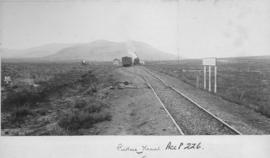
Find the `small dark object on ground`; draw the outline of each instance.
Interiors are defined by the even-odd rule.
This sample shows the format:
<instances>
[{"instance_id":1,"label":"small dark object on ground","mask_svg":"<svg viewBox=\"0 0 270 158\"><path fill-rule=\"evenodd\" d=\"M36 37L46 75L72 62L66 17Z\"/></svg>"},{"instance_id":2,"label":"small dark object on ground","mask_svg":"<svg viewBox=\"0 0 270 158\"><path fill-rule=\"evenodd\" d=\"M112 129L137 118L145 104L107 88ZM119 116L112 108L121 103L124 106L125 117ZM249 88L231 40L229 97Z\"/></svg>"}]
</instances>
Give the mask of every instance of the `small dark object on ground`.
<instances>
[{"instance_id":1,"label":"small dark object on ground","mask_svg":"<svg viewBox=\"0 0 270 158\"><path fill-rule=\"evenodd\" d=\"M43 108L42 109L38 109L37 112L37 113L41 115L45 115L48 111L47 109Z\"/></svg>"},{"instance_id":2,"label":"small dark object on ground","mask_svg":"<svg viewBox=\"0 0 270 158\"><path fill-rule=\"evenodd\" d=\"M21 107L19 108L11 114L11 119L13 123L22 123L24 122L26 117L34 115L34 114L30 109L30 108L25 107Z\"/></svg>"}]
</instances>

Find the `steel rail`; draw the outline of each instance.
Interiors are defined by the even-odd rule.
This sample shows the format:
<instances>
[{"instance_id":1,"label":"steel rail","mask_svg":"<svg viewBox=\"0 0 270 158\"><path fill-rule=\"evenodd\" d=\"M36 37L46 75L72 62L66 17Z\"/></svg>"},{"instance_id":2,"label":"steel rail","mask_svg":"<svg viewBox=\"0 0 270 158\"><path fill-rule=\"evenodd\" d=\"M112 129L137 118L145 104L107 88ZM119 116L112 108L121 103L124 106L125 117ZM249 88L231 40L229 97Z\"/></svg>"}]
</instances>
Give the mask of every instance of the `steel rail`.
<instances>
[{"instance_id":1,"label":"steel rail","mask_svg":"<svg viewBox=\"0 0 270 158\"><path fill-rule=\"evenodd\" d=\"M181 135L185 135L183 131L182 130L173 117L167 109L164 104L161 100L160 98L155 91L152 86L147 80L145 77L141 76L145 81L148 87L150 88L157 99L162 106L163 108L166 112L170 118L173 122L177 129Z\"/></svg>"},{"instance_id":2,"label":"steel rail","mask_svg":"<svg viewBox=\"0 0 270 158\"><path fill-rule=\"evenodd\" d=\"M154 89L147 79L142 75L135 72L132 72L133 74L137 74L139 76L144 80L147 85L151 90L158 101L162 106L162 107L165 111L169 117L172 121L175 126L180 134L183 135L185 135L183 131L177 123L176 121L170 113L164 104L161 100L160 97L159 97ZM131 73L131 72L127 71L130 73Z\"/></svg>"}]
</instances>

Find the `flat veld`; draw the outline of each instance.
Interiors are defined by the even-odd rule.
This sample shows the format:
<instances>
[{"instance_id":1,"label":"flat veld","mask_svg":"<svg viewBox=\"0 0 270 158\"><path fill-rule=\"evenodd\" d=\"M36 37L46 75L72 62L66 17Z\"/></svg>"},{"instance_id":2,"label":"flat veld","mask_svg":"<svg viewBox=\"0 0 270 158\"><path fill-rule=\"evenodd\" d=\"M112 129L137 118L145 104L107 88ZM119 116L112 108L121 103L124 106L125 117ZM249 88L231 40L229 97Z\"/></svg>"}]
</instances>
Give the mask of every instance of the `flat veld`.
<instances>
[{"instance_id":1,"label":"flat veld","mask_svg":"<svg viewBox=\"0 0 270 158\"><path fill-rule=\"evenodd\" d=\"M245 106L254 110L270 118L270 57L262 58L250 58L249 58L232 58L218 59L217 62L217 93L216 95L221 97L226 100ZM149 68L168 75L176 78L188 84L198 88L203 89L203 68L201 60L184 60L179 62L175 61L159 62L154 62L148 63L147 67ZM212 92L214 85L214 69L212 69ZM208 87L208 74L207 75L207 89ZM208 73L208 67L206 72Z\"/></svg>"},{"instance_id":2,"label":"flat veld","mask_svg":"<svg viewBox=\"0 0 270 158\"><path fill-rule=\"evenodd\" d=\"M110 63L91 63L84 65L78 62L62 63L44 63L8 62L2 61L1 108L1 135L175 135L179 134L176 128L143 78L142 75L152 81L156 90L161 86L152 79L142 66L127 67L114 66ZM262 134L269 133L270 101L270 60L253 58L249 59L218 59L218 94L209 93L202 88L203 76L201 60L184 60L179 63L174 61L158 62L147 62L146 67L167 81L173 83L178 88L188 93L204 105L216 115L238 128L245 134ZM191 127L186 127L189 134L206 134L198 128L193 132ZM163 101L169 103L172 96L164 97L163 90L158 93ZM13 81L7 85L4 81L4 76L10 76ZM190 123L183 123L185 118L180 119L180 125L191 125ZM180 112L179 102L171 103L172 109L174 103ZM182 118L189 112L181 114Z\"/></svg>"},{"instance_id":3,"label":"flat veld","mask_svg":"<svg viewBox=\"0 0 270 158\"><path fill-rule=\"evenodd\" d=\"M95 123L110 120L111 116L109 112L107 103L103 101L104 94L98 92L102 89L114 84L110 74L113 67L105 63L82 65L79 63L8 63L2 62L2 86L1 114L2 135L62 135L95 134L97 131L88 131L86 132L79 129L84 129L91 128ZM4 84L4 76L10 76L12 80L11 84Z\"/></svg>"}]
</instances>

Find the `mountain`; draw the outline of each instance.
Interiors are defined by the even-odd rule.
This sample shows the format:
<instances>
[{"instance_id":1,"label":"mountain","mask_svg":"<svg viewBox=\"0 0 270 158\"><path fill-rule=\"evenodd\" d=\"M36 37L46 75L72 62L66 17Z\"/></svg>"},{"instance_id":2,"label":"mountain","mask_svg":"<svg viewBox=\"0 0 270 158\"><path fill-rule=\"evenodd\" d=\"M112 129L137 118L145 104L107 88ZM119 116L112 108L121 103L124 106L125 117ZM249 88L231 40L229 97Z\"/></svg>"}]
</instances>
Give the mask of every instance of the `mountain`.
<instances>
[{"instance_id":1,"label":"mountain","mask_svg":"<svg viewBox=\"0 0 270 158\"><path fill-rule=\"evenodd\" d=\"M69 47L74 45L76 44L66 44L58 43L54 43L52 44L48 44L37 47L33 47L33 48L19 50L11 49L6 49L4 48L0 49L1 56L4 58L38 58L46 56L51 55L58 52L60 50L64 48Z\"/></svg>"},{"instance_id":2,"label":"mountain","mask_svg":"<svg viewBox=\"0 0 270 158\"><path fill-rule=\"evenodd\" d=\"M63 61L78 60L101 61L111 61L116 58L121 58L124 56L130 56L134 57L137 56L143 60L175 60L177 56L170 54L166 53L156 49L149 45L145 43L136 41L120 42L115 42L104 40L98 40L90 43L70 44L57 44L59 43L49 44L45 45L28 49L20 50L0 49L1 55L4 58L13 59L36 60Z\"/></svg>"},{"instance_id":3,"label":"mountain","mask_svg":"<svg viewBox=\"0 0 270 158\"><path fill-rule=\"evenodd\" d=\"M49 44L38 47L33 48L25 50L24 53L25 51L25 57L30 58L42 57L54 54L55 53L56 53L62 49L75 45L77 44L64 44L60 43L62 44L54 43L56 44Z\"/></svg>"},{"instance_id":4,"label":"mountain","mask_svg":"<svg viewBox=\"0 0 270 158\"><path fill-rule=\"evenodd\" d=\"M1 57L6 58L13 58L17 56L20 56L21 55L20 51L21 52L20 50L16 50L3 48L0 48L0 51Z\"/></svg>"},{"instance_id":5,"label":"mountain","mask_svg":"<svg viewBox=\"0 0 270 158\"><path fill-rule=\"evenodd\" d=\"M124 42L114 42L103 40L99 40L89 43L85 44L81 44L65 48L52 55L47 56L46 59L51 60L83 60L81 59L92 61L110 61L116 58L120 58L124 56L136 56L137 55L140 59L145 60L171 60L176 59L175 55L168 54L164 52L160 51L145 43L141 42L134 41ZM134 53L135 51L136 55L134 55L133 51Z\"/></svg>"}]
</instances>

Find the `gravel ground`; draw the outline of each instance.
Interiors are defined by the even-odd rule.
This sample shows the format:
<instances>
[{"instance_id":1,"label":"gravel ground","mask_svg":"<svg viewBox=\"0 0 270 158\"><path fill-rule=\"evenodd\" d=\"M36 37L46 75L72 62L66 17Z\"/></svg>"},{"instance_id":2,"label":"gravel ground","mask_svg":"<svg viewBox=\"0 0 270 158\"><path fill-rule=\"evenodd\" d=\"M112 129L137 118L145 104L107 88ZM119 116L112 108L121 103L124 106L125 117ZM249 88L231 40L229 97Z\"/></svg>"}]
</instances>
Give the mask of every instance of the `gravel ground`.
<instances>
[{"instance_id":1,"label":"gravel ground","mask_svg":"<svg viewBox=\"0 0 270 158\"><path fill-rule=\"evenodd\" d=\"M171 113L180 127L186 135L224 135L235 134L235 133L218 121L204 112L186 99L175 92L170 88L165 86L164 84L154 77L139 70L138 73L143 74L154 88L157 94L165 105L170 113Z\"/></svg>"},{"instance_id":2,"label":"gravel ground","mask_svg":"<svg viewBox=\"0 0 270 158\"><path fill-rule=\"evenodd\" d=\"M114 75L116 77L116 81L123 82L128 82L128 85L115 89L111 89L109 93L110 97L109 101L111 108L112 121L97 124L95 128L99 130L99 135L179 135L177 129L158 101L155 97L151 90L147 86L144 80L138 76L134 74L132 68L119 68L115 70Z\"/></svg>"},{"instance_id":3,"label":"gravel ground","mask_svg":"<svg viewBox=\"0 0 270 158\"><path fill-rule=\"evenodd\" d=\"M223 99L220 97L202 90L201 89L197 89L175 78L162 73L150 70L157 75L167 83L173 86L181 92L188 96L198 103L203 107L229 124L239 131L243 134L249 134L247 135L256 134L270 134L270 119L261 114L254 111L248 108L243 105L236 104Z\"/></svg>"}]
</instances>

